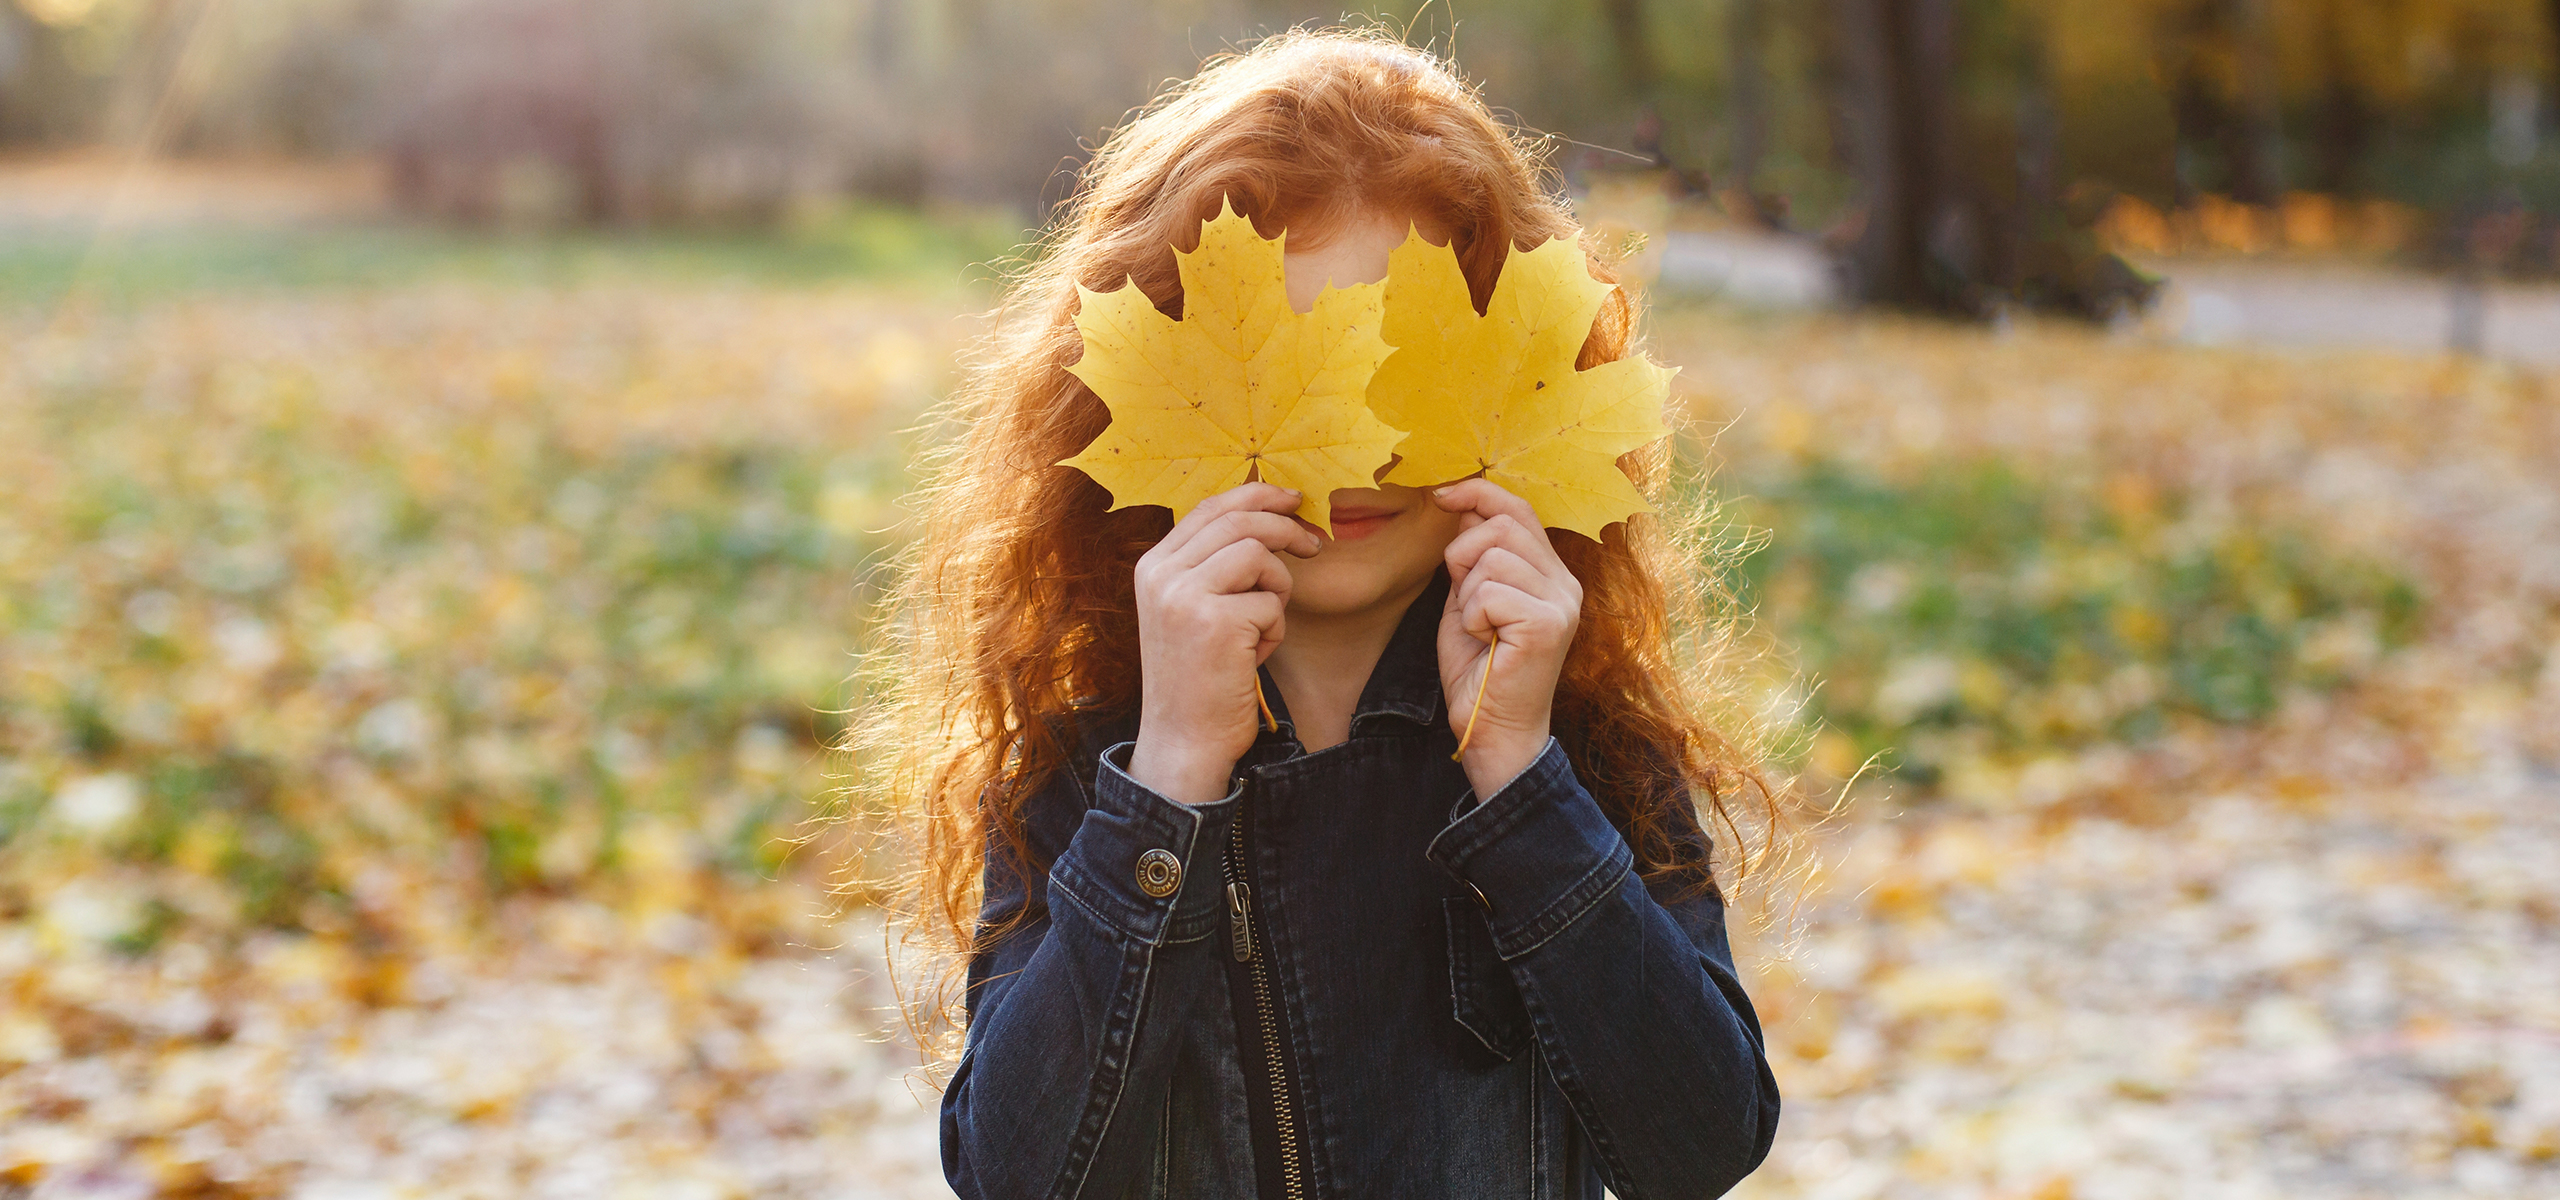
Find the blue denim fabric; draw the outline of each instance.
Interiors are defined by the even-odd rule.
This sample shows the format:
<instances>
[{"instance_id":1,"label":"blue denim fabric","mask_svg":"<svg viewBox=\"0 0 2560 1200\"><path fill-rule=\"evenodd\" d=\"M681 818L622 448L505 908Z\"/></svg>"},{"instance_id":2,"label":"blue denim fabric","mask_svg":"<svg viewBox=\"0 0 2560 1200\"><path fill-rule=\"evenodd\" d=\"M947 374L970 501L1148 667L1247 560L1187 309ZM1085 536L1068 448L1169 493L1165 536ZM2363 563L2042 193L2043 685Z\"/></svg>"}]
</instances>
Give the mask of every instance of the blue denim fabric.
<instances>
[{"instance_id":1,"label":"blue denim fabric","mask_svg":"<svg viewBox=\"0 0 2560 1200\"><path fill-rule=\"evenodd\" d=\"M1636 876L1628 843L1553 740L1521 775L1478 804L1452 752L1432 643L1447 587L1445 574L1410 608L1364 689L1346 742L1310 754L1297 742L1270 677L1262 682L1281 719L1236 766L1233 791L1197 807L1169 800L1127 775L1136 715L1085 714L1076 761L1025 807L1029 840L1048 871L1026 872L999 843L990 852L982 921L1029 910L1031 920L969 964L966 1048L941 1102L941 1146L946 1177L962 1198L1171 1197L1236 1200L1257 1196L1257 1141L1266 1194L1278 1160L1249 994L1235 961L1221 857L1234 821L1245 821L1244 861L1301 1144L1302 1192L1309 1197L1598 1198L1604 1185L1625 1200L1721 1195L1766 1157L1780 1109L1757 1018L1733 970L1720 898L1681 898ZM1167 849L1183 864L1178 888L1159 898L1140 887L1135 864L1150 849Z\"/></svg>"}]
</instances>

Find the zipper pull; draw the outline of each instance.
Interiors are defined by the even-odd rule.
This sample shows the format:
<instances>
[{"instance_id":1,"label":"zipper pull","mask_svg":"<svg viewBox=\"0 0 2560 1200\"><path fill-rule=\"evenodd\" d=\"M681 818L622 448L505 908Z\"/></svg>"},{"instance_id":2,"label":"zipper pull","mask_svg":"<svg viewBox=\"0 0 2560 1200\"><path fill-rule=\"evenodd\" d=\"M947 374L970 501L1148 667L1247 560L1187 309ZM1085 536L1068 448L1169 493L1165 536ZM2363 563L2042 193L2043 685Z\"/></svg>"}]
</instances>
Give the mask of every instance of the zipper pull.
<instances>
[{"instance_id":1,"label":"zipper pull","mask_svg":"<svg viewBox=\"0 0 2560 1200\"><path fill-rule=\"evenodd\" d=\"M1240 880L1228 884L1226 888L1232 933L1233 957L1240 962L1249 962L1253 959L1254 949L1250 920L1250 895L1248 885Z\"/></svg>"}]
</instances>

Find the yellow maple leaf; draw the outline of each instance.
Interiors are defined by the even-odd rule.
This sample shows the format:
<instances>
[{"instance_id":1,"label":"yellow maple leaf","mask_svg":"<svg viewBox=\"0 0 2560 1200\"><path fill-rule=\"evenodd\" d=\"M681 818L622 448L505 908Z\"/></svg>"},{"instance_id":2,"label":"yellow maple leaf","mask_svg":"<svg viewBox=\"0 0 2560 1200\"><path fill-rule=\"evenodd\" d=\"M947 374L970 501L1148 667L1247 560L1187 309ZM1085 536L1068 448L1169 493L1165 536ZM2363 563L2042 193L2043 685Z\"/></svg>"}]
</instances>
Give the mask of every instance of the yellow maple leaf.
<instances>
[{"instance_id":1,"label":"yellow maple leaf","mask_svg":"<svg viewBox=\"0 0 2560 1200\"><path fill-rule=\"evenodd\" d=\"M1413 486L1440 484L1480 473L1531 502L1542 524L1598 538L1605 525L1652 508L1615 463L1619 456L1669 434L1662 410L1673 371L1634 357L1576 372L1574 362L1611 287L1591 277L1578 243L1561 237L1527 252L1510 252L1484 314L1476 313L1454 251L1412 233L1391 255L1384 302L1383 337L1397 349L1370 383L1368 398L1380 419L1411 432L1395 449L1402 457L1385 480Z\"/></svg>"},{"instance_id":2,"label":"yellow maple leaf","mask_svg":"<svg viewBox=\"0 0 2560 1200\"><path fill-rule=\"evenodd\" d=\"M1325 288L1307 314L1292 310L1284 286L1283 239L1263 240L1248 221L1223 202L1220 216L1204 222L1198 250L1177 254L1184 299L1182 320L1165 317L1133 282L1106 294L1078 287L1084 355L1070 370L1101 398L1112 413L1111 424L1067 464L1082 470L1113 493L1113 509L1142 504L1167 505L1178 520L1202 500L1253 477L1303 493L1299 514L1330 533L1330 493L1338 488L1372 488L1403 432L1380 421L1363 402L1367 384L1392 349L1381 339L1382 285Z\"/></svg>"}]
</instances>

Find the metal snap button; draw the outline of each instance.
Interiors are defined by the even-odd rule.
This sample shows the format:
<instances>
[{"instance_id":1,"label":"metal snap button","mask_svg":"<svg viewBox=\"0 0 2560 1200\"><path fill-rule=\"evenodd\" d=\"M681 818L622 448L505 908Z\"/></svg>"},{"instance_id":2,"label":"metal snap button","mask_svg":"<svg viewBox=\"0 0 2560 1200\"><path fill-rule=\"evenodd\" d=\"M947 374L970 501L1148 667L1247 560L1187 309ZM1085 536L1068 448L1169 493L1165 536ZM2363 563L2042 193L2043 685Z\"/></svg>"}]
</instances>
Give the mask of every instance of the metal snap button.
<instances>
[{"instance_id":1,"label":"metal snap button","mask_svg":"<svg viewBox=\"0 0 2560 1200\"><path fill-rule=\"evenodd\" d=\"M1181 862L1171 853L1161 848L1149 850L1140 856L1136 864L1136 880L1140 889L1150 896L1159 898L1173 894L1179 888L1182 871Z\"/></svg>"}]
</instances>

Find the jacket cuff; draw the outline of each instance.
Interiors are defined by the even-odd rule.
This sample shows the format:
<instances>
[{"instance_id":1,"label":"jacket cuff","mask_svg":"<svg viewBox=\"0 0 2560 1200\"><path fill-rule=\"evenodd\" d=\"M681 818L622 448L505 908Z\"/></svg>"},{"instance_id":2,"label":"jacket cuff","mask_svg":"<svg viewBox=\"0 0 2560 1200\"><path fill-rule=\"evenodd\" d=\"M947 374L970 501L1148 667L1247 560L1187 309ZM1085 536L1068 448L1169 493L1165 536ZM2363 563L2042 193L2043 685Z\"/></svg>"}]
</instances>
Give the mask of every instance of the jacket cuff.
<instances>
[{"instance_id":1,"label":"jacket cuff","mask_svg":"<svg viewBox=\"0 0 2560 1200\"><path fill-rule=\"evenodd\" d=\"M1050 887L1065 892L1107 925L1137 941L1160 946L1209 937L1223 918L1221 859L1227 831L1242 791L1240 783L1219 800L1193 805L1173 800L1131 778L1125 765L1135 742L1123 741L1104 750L1099 757L1094 800L1067 850L1051 866ZM1161 855L1149 862L1150 851L1169 852L1179 869L1175 873L1162 870ZM1166 891L1163 895L1150 894L1149 884Z\"/></svg>"},{"instance_id":2,"label":"jacket cuff","mask_svg":"<svg viewBox=\"0 0 2560 1200\"><path fill-rule=\"evenodd\" d=\"M1634 863L1631 849L1575 774L1559 742L1552 737L1533 764L1491 796L1476 804L1471 790L1458 798L1449 823L1430 842L1425 855L1473 889L1486 906L1497 952L1506 960L1527 954L1569 926L1617 887Z\"/></svg>"}]
</instances>

